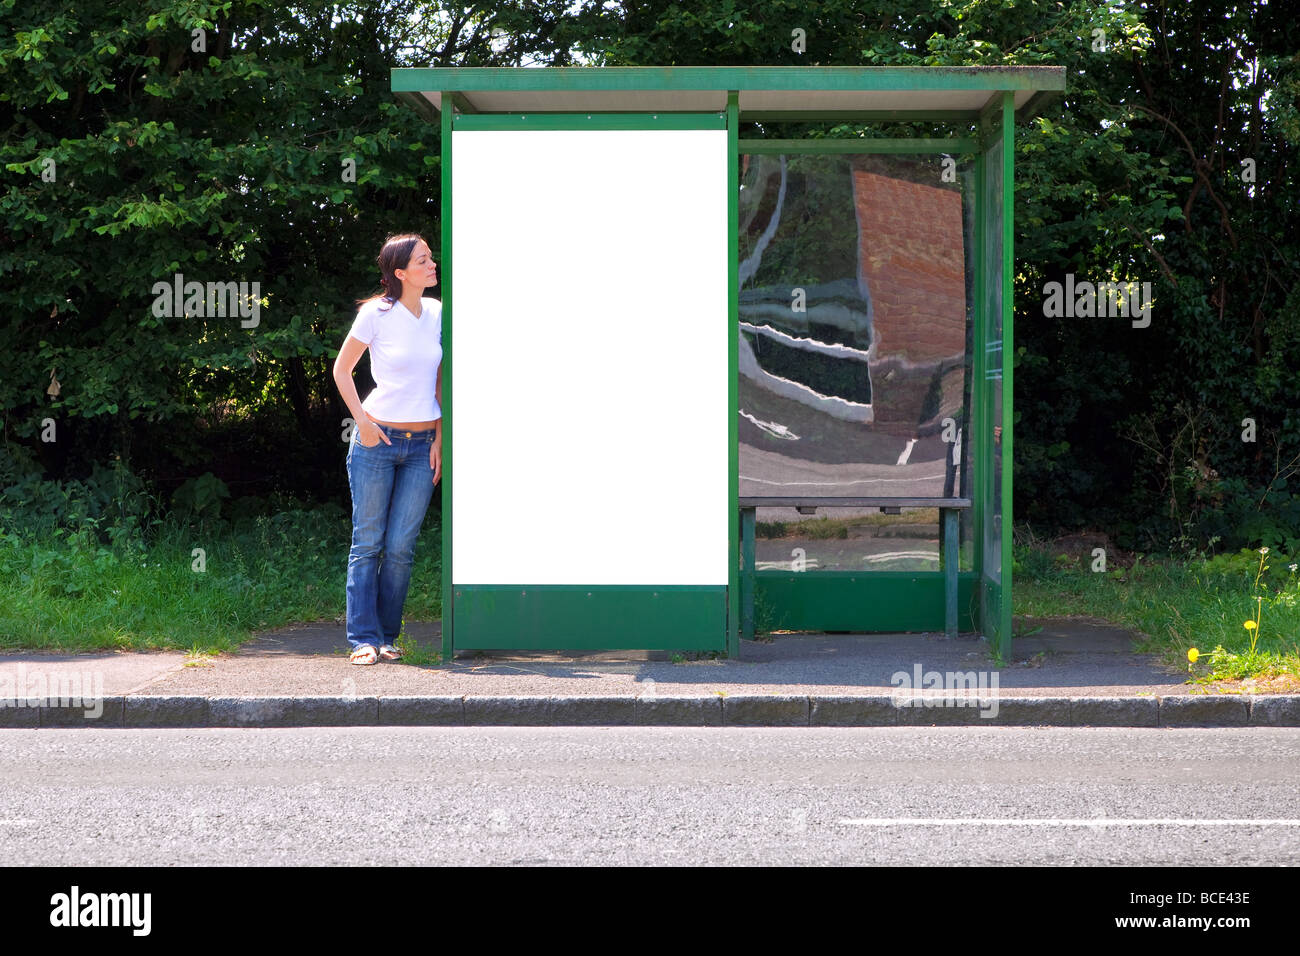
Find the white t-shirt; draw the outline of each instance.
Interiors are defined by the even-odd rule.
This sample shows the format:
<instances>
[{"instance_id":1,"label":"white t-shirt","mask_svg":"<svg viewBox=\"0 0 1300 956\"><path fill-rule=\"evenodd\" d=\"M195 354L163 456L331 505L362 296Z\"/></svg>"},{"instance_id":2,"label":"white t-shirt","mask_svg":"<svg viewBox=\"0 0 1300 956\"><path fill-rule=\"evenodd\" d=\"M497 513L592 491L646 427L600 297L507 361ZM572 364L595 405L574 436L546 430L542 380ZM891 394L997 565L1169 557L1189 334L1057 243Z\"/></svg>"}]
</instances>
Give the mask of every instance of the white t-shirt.
<instances>
[{"instance_id":1,"label":"white t-shirt","mask_svg":"<svg viewBox=\"0 0 1300 956\"><path fill-rule=\"evenodd\" d=\"M441 302L432 298L422 298L422 314L418 319L399 301L391 304L382 298L361 305L349 334L369 347L371 355L371 370L376 386L362 402L363 409L374 418L392 422L417 422L438 420L442 415L435 393L438 370L442 356L441 339Z\"/></svg>"}]
</instances>

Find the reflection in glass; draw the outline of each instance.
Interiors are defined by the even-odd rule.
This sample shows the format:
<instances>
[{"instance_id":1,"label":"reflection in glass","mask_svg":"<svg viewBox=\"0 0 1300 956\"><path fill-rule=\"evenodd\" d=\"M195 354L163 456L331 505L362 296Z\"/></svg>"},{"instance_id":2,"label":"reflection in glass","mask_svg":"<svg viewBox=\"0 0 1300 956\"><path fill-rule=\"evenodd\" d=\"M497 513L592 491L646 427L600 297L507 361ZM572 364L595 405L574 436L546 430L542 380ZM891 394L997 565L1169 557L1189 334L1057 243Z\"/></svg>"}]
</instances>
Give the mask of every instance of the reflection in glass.
<instances>
[{"instance_id":1,"label":"reflection in glass","mask_svg":"<svg viewBox=\"0 0 1300 956\"><path fill-rule=\"evenodd\" d=\"M740 198L739 495L799 497L967 497L971 290L971 164L963 157L824 154L743 154Z\"/></svg>"},{"instance_id":2,"label":"reflection in glass","mask_svg":"<svg viewBox=\"0 0 1300 956\"><path fill-rule=\"evenodd\" d=\"M897 515L880 513L877 508L822 508L813 516L798 513L794 508L761 507L756 509L755 540L755 571L940 571L940 521L938 508L905 508ZM968 534L959 549L958 569L965 572L973 567L971 540Z\"/></svg>"}]
</instances>

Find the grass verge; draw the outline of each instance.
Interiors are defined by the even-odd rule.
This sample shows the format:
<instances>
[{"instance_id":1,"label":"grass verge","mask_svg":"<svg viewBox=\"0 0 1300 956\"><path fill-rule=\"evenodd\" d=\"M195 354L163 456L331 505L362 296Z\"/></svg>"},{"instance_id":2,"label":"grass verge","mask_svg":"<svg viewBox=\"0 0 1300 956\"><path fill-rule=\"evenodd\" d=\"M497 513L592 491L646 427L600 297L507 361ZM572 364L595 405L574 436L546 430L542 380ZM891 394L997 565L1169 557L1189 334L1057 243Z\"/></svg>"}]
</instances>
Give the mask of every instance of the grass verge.
<instances>
[{"instance_id":1,"label":"grass verge","mask_svg":"<svg viewBox=\"0 0 1300 956\"><path fill-rule=\"evenodd\" d=\"M55 529L42 540L21 531L0 530L0 648L66 651L174 649L190 651L192 656L233 650L259 632L298 622L338 620L342 643L347 560L350 543L350 519L337 504L228 521L185 524L172 520L159 521L148 534L105 543L93 527ZM428 619L441 617L439 528L436 514L428 516L418 544L405 612L408 618Z\"/></svg>"},{"instance_id":2,"label":"grass verge","mask_svg":"<svg viewBox=\"0 0 1300 956\"><path fill-rule=\"evenodd\" d=\"M1184 559L1118 555L1100 563L1095 556L1060 553L1047 544L1015 547L1014 594L1016 614L1035 617L1083 616L1100 618L1142 634L1137 650L1158 654L1163 662L1187 674L1189 681L1220 684L1219 690L1300 691L1300 584L1295 561L1266 549Z\"/></svg>"}]
</instances>

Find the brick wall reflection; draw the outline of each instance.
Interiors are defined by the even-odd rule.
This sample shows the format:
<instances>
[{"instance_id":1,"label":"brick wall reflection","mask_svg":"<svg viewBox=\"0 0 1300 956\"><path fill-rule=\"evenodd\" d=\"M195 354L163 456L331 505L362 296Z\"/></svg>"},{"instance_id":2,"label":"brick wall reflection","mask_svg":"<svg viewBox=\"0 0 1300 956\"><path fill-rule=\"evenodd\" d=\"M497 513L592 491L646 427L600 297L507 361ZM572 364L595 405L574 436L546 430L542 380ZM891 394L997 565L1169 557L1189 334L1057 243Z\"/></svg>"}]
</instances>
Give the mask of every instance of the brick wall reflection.
<instances>
[{"instance_id":1,"label":"brick wall reflection","mask_svg":"<svg viewBox=\"0 0 1300 956\"><path fill-rule=\"evenodd\" d=\"M863 169L854 169L854 199L862 228L861 267L872 302L874 338L868 362L871 372L876 429L907 437L935 430L944 416L955 416L961 405L966 323L962 205L959 191L896 178ZM937 388L939 403L926 414L926 397Z\"/></svg>"}]
</instances>

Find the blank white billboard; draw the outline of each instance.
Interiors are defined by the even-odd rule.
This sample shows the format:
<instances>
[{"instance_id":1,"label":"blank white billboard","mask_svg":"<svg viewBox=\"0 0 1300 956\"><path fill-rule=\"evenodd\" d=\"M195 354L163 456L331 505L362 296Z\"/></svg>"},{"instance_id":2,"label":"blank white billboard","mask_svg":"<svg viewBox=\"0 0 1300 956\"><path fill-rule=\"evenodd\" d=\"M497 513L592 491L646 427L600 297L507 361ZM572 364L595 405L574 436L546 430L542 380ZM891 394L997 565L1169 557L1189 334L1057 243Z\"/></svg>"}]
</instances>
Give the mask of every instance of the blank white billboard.
<instances>
[{"instance_id":1,"label":"blank white billboard","mask_svg":"<svg viewBox=\"0 0 1300 956\"><path fill-rule=\"evenodd\" d=\"M453 584L726 585L728 581L728 336L736 331L728 316L726 131L722 130L472 131L453 132L452 256Z\"/></svg>"}]
</instances>

